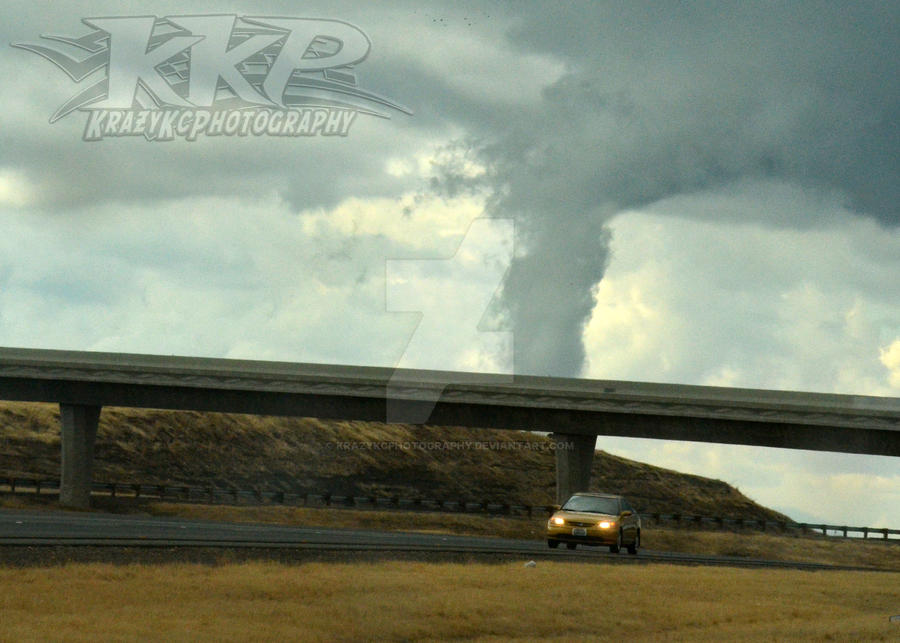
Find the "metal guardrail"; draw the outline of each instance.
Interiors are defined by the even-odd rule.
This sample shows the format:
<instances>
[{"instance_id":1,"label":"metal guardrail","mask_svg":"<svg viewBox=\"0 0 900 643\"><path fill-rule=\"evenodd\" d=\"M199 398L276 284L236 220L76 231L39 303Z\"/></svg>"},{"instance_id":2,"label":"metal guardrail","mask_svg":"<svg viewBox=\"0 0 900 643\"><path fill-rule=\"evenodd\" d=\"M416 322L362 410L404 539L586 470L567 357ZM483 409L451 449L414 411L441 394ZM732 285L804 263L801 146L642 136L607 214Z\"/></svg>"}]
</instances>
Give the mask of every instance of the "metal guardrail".
<instances>
[{"instance_id":1,"label":"metal guardrail","mask_svg":"<svg viewBox=\"0 0 900 643\"><path fill-rule=\"evenodd\" d=\"M91 492L117 498L148 498L219 504L225 503L244 504L272 504L314 506L387 508L420 511L442 510L463 513L486 513L529 517L552 513L555 509L551 506L536 506L490 502L474 502L465 500L349 495L318 491L311 491L301 493L269 490L225 488L206 485L189 485L119 482L93 482ZM21 493L53 494L59 491L59 484L57 480L30 478L0 478L0 492Z\"/></svg>"},{"instance_id":2,"label":"metal guardrail","mask_svg":"<svg viewBox=\"0 0 900 643\"><path fill-rule=\"evenodd\" d=\"M556 508L552 505L527 505L440 499L345 495L317 491L300 493L267 490L225 489L214 486L119 482L93 482L92 487L94 493L108 495L114 498L149 498L213 504L267 504L337 507L378 508L417 511L446 511L527 517L550 515ZM720 529L753 529L763 531L794 532L852 539L874 539L900 542L900 530L895 529L802 523L756 519L713 517L675 513L671 514L653 512L641 514L642 519L656 525L673 525L681 527L712 527ZM59 480L9 477L0 479L0 492L17 493L53 494L59 491Z\"/></svg>"},{"instance_id":3,"label":"metal guardrail","mask_svg":"<svg viewBox=\"0 0 900 643\"><path fill-rule=\"evenodd\" d=\"M754 519L710 517L693 515L649 513L640 515L645 519L651 519L656 524L662 524L667 522L687 526L715 525L722 529L729 527L756 529L766 531L770 528L781 532L794 531L799 531L805 534L821 532L823 536L834 536L838 534L844 538L851 538L850 533L858 533L863 535L852 537L866 539L877 536L885 540L890 540L889 536L894 535L900 536L900 530L883 528L859 527L843 525L839 526L822 524L798 523L790 521L774 521Z\"/></svg>"}]
</instances>

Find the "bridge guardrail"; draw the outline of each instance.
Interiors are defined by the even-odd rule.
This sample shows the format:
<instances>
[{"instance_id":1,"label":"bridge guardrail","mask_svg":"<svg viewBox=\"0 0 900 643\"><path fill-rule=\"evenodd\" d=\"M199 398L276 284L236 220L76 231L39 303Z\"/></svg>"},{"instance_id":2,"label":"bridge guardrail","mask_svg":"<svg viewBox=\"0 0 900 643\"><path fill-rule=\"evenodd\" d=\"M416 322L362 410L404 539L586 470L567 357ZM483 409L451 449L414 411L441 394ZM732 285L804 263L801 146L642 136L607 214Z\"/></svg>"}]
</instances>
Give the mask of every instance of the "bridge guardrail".
<instances>
[{"instance_id":1,"label":"bridge guardrail","mask_svg":"<svg viewBox=\"0 0 900 643\"><path fill-rule=\"evenodd\" d=\"M415 511L446 511L527 517L553 514L553 505L529 505L442 499L350 495L336 494L325 491L311 491L302 493L271 490L224 488L207 485L188 485L126 482L93 482L92 489L95 494L107 494L111 497L149 498L215 504L269 504L338 507L381 508ZM676 513L641 512L641 518L656 525L673 524L680 527L713 527L723 530L737 529L774 530L785 533L790 531L856 540L878 539L900 542L900 530L896 529L802 523L756 519L715 517ZM42 478L0 477L0 492L48 494L59 493L59 480ZM849 536L854 533L862 536Z\"/></svg>"}]
</instances>

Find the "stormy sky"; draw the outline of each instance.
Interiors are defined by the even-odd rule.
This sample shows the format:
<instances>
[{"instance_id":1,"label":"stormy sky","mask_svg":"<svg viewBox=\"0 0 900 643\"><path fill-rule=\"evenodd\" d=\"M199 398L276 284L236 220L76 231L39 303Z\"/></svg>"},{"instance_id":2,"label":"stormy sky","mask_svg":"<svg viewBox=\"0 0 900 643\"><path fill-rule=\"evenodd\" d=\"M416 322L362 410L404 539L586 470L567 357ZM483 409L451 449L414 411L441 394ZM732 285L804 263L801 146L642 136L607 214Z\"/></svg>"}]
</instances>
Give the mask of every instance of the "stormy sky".
<instances>
[{"instance_id":1,"label":"stormy sky","mask_svg":"<svg viewBox=\"0 0 900 643\"><path fill-rule=\"evenodd\" d=\"M359 114L347 137L223 137L155 142L130 137L83 142L84 112L48 122L57 109L83 88L46 60L12 43L37 43L44 34L85 35L84 17L146 15L145 5L119 2L6 3L1 10L0 213L0 345L422 367L893 396L900 394L900 86L900 7L884 2L688 2L254 3L253 15L331 18L358 26L371 40L371 52L354 70L360 86L410 108L411 115L393 109L389 119ZM598 447L636 459L719 478L794 518L900 526L900 477L895 459L600 437ZM228 2L154 3L155 15L246 13Z\"/></svg>"}]
</instances>

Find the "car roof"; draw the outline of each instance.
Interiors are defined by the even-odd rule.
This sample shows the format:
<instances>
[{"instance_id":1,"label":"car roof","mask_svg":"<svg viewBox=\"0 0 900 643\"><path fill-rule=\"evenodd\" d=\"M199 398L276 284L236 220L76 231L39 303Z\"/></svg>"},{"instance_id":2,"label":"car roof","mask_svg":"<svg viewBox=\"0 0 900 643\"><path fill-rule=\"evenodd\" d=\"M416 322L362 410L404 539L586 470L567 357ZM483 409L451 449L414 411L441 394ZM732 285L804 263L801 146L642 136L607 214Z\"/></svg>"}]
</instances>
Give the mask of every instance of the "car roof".
<instances>
[{"instance_id":1,"label":"car roof","mask_svg":"<svg viewBox=\"0 0 900 643\"><path fill-rule=\"evenodd\" d=\"M571 495L576 496L587 496L591 497L614 498L623 498L623 496L614 494L603 493L595 492L577 492Z\"/></svg>"}]
</instances>

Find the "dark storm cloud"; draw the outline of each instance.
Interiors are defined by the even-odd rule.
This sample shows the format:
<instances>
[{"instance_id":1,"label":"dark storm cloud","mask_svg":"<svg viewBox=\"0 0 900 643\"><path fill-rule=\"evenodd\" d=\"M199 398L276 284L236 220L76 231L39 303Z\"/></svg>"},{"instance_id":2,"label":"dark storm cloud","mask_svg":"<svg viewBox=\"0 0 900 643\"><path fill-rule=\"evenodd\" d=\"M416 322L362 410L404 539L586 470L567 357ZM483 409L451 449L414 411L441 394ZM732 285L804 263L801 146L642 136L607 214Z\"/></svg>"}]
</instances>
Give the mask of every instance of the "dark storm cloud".
<instances>
[{"instance_id":1,"label":"dark storm cloud","mask_svg":"<svg viewBox=\"0 0 900 643\"><path fill-rule=\"evenodd\" d=\"M508 39L523 52L542 52L567 58L571 71L545 91L540 111L515 115L508 129L483 151L499 187L494 212L515 217L527 254L514 263L502 292L514 324L517 371L569 375L579 375L584 364L581 331L591 309L590 288L602 278L608 251L605 223L612 214L674 196L712 189L747 179L775 179L795 183L809 190L839 191L853 209L891 226L900 222L900 178L898 118L900 114L900 28L900 5L881 3L691 3L544 4L525 13Z\"/></svg>"}]
</instances>

